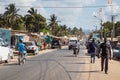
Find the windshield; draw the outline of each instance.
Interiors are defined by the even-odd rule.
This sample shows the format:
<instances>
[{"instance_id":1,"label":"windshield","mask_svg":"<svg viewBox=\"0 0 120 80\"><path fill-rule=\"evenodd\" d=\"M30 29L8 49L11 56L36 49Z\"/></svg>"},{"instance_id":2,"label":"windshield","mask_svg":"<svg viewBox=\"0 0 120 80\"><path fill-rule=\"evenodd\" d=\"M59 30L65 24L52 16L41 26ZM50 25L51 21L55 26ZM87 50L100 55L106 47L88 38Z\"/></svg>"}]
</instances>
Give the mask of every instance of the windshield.
<instances>
[{"instance_id":1,"label":"windshield","mask_svg":"<svg viewBox=\"0 0 120 80\"><path fill-rule=\"evenodd\" d=\"M77 42L77 40L71 40L68 42Z\"/></svg>"},{"instance_id":2,"label":"windshield","mask_svg":"<svg viewBox=\"0 0 120 80\"><path fill-rule=\"evenodd\" d=\"M31 42L25 42L25 44L24 42L25 46L32 46L34 44Z\"/></svg>"}]
</instances>

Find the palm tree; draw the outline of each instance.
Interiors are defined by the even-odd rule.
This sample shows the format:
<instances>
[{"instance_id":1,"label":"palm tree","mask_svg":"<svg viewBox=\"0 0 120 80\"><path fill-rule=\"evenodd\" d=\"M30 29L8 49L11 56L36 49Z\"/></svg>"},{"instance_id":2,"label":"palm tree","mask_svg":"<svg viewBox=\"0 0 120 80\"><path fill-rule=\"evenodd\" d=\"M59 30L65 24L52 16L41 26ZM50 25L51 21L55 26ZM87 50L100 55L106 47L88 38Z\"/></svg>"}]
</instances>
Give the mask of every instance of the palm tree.
<instances>
[{"instance_id":1,"label":"palm tree","mask_svg":"<svg viewBox=\"0 0 120 80\"><path fill-rule=\"evenodd\" d=\"M68 29L67 31L67 26L65 25L62 26L64 33L63 31L64 35L65 37L68 33L67 34Z\"/></svg>"},{"instance_id":2,"label":"palm tree","mask_svg":"<svg viewBox=\"0 0 120 80\"><path fill-rule=\"evenodd\" d=\"M32 8L31 7L29 11L28 9L28 13L32 15L30 16L33 16L33 18L35 14L36 16L37 12L37 9Z\"/></svg>"},{"instance_id":3,"label":"palm tree","mask_svg":"<svg viewBox=\"0 0 120 80\"><path fill-rule=\"evenodd\" d=\"M26 30L29 32L33 32L34 30L33 20L31 16L32 15L25 15L23 19L26 27Z\"/></svg>"},{"instance_id":4,"label":"palm tree","mask_svg":"<svg viewBox=\"0 0 120 80\"><path fill-rule=\"evenodd\" d=\"M4 27L5 21L3 17L3 14L0 14L0 27Z\"/></svg>"},{"instance_id":5,"label":"palm tree","mask_svg":"<svg viewBox=\"0 0 120 80\"><path fill-rule=\"evenodd\" d=\"M45 19L42 15L38 14L36 9L32 8L31 7L29 11L28 9L28 12L29 14L25 16L26 22L25 23L28 30L29 28L29 31L36 32L40 31L39 30L44 28L44 26L45 28L47 24L46 23L46 17Z\"/></svg>"},{"instance_id":6,"label":"palm tree","mask_svg":"<svg viewBox=\"0 0 120 80\"><path fill-rule=\"evenodd\" d=\"M49 26L51 27L52 33L53 35L57 35L54 33L56 33L56 29L58 26L58 22L59 22L61 21L57 21L57 16L54 15L56 14L53 14L51 15L49 21L50 19L50 23Z\"/></svg>"},{"instance_id":7,"label":"palm tree","mask_svg":"<svg viewBox=\"0 0 120 80\"><path fill-rule=\"evenodd\" d=\"M14 26L14 25L17 19L20 18L20 15L16 13L20 10L18 9L16 9L15 4L9 4L8 7L5 8L6 10L4 14L4 17L6 21L6 27L12 28L13 30Z\"/></svg>"}]
</instances>

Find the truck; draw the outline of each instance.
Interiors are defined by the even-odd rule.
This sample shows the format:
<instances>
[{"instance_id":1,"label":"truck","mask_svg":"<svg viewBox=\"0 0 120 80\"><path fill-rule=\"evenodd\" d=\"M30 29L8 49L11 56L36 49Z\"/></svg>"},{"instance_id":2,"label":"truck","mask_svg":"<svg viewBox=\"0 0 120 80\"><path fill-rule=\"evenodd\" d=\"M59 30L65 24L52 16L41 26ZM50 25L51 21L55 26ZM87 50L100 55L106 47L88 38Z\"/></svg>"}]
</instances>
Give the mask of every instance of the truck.
<instances>
[{"instance_id":1,"label":"truck","mask_svg":"<svg viewBox=\"0 0 120 80\"><path fill-rule=\"evenodd\" d=\"M73 49L73 46L78 42L78 38L76 37L70 37L68 43L68 48L69 50Z\"/></svg>"}]
</instances>

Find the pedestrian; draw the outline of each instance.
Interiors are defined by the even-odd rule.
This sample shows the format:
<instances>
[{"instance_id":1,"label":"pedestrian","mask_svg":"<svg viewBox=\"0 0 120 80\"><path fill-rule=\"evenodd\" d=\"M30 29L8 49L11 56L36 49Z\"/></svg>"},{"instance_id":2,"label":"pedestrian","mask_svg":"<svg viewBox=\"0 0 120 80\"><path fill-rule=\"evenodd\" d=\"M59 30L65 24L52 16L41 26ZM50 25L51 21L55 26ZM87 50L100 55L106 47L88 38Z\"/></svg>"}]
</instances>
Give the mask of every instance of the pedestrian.
<instances>
[{"instance_id":1,"label":"pedestrian","mask_svg":"<svg viewBox=\"0 0 120 80\"><path fill-rule=\"evenodd\" d=\"M23 59L26 59L26 54L27 56L26 49L26 48L22 40L20 38L20 43L18 45L18 52L19 50L18 58L22 58L21 60L23 63Z\"/></svg>"},{"instance_id":2,"label":"pedestrian","mask_svg":"<svg viewBox=\"0 0 120 80\"><path fill-rule=\"evenodd\" d=\"M91 58L91 62L90 60L91 63L95 63L95 59L97 46L95 42L95 39L93 39L89 46L90 50Z\"/></svg>"},{"instance_id":3,"label":"pedestrian","mask_svg":"<svg viewBox=\"0 0 120 80\"><path fill-rule=\"evenodd\" d=\"M107 73L108 75L108 60L110 59L111 61L111 48L110 44L107 44L107 40L108 39L104 38L104 42L100 44L100 46L98 52L98 59L101 53L101 71L103 71L104 70L106 75Z\"/></svg>"},{"instance_id":4,"label":"pedestrian","mask_svg":"<svg viewBox=\"0 0 120 80\"><path fill-rule=\"evenodd\" d=\"M47 44L45 40L44 39L43 45L44 43L44 49L48 48L47 47Z\"/></svg>"},{"instance_id":5,"label":"pedestrian","mask_svg":"<svg viewBox=\"0 0 120 80\"><path fill-rule=\"evenodd\" d=\"M77 58L77 56L79 53L80 45L79 40L77 41L76 42L73 46L73 53Z\"/></svg>"}]
</instances>

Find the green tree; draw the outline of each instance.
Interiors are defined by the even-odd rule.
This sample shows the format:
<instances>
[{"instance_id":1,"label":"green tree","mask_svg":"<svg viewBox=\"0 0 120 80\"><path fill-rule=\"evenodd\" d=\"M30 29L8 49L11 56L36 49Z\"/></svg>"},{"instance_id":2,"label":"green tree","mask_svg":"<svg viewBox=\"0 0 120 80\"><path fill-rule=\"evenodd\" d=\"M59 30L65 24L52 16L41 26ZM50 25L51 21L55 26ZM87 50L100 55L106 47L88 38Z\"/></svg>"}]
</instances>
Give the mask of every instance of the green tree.
<instances>
[{"instance_id":1,"label":"green tree","mask_svg":"<svg viewBox=\"0 0 120 80\"><path fill-rule=\"evenodd\" d=\"M80 31L79 30L77 27L74 27L72 31L72 34L78 36Z\"/></svg>"},{"instance_id":2,"label":"green tree","mask_svg":"<svg viewBox=\"0 0 120 80\"><path fill-rule=\"evenodd\" d=\"M45 28L46 26L47 28L46 18L41 15L37 13L37 9L32 8L31 7L29 11L28 9L28 13L30 14L25 15L25 23L26 27L30 33L31 31L34 32L38 32Z\"/></svg>"},{"instance_id":3,"label":"green tree","mask_svg":"<svg viewBox=\"0 0 120 80\"><path fill-rule=\"evenodd\" d=\"M120 36L120 21L118 21L115 25L115 33L116 35L114 36Z\"/></svg>"},{"instance_id":4,"label":"green tree","mask_svg":"<svg viewBox=\"0 0 120 80\"><path fill-rule=\"evenodd\" d=\"M111 35L112 26L111 22L108 21L104 23L103 26L103 31L102 31L104 36L110 37Z\"/></svg>"},{"instance_id":5,"label":"green tree","mask_svg":"<svg viewBox=\"0 0 120 80\"><path fill-rule=\"evenodd\" d=\"M5 8L6 10L4 14L4 19L6 20L4 20L6 24L5 25L6 28L10 28L14 29L15 28L14 24L15 26L16 20L20 18L20 15L16 13L20 10L16 8L15 5L16 4L9 4L8 7Z\"/></svg>"},{"instance_id":6,"label":"green tree","mask_svg":"<svg viewBox=\"0 0 120 80\"><path fill-rule=\"evenodd\" d=\"M6 27L4 26L5 24L5 20L2 13L1 15L0 13L0 27L2 28Z\"/></svg>"},{"instance_id":7,"label":"green tree","mask_svg":"<svg viewBox=\"0 0 120 80\"><path fill-rule=\"evenodd\" d=\"M50 24L49 25L52 32L53 33L51 34L56 36L58 25L59 20L58 22L57 20L57 16L54 15L56 14L52 14L50 17L49 22L50 20Z\"/></svg>"}]
</instances>

